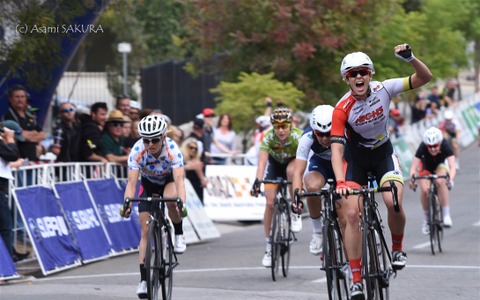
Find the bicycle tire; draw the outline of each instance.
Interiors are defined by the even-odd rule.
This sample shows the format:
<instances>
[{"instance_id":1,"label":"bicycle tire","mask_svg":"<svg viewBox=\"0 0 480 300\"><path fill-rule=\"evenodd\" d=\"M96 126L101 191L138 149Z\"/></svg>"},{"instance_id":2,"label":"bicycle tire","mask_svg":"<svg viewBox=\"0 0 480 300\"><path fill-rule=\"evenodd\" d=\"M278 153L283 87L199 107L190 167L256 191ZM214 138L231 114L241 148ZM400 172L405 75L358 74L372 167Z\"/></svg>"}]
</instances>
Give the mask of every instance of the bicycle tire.
<instances>
[{"instance_id":1,"label":"bicycle tire","mask_svg":"<svg viewBox=\"0 0 480 300\"><path fill-rule=\"evenodd\" d=\"M437 243L438 249L440 253L442 252L442 248L443 230L443 213L441 205L438 198L438 195L435 195L434 201L435 201L436 220L437 230L436 232L437 236Z\"/></svg>"},{"instance_id":2,"label":"bicycle tire","mask_svg":"<svg viewBox=\"0 0 480 300\"><path fill-rule=\"evenodd\" d=\"M158 226L156 221L150 220L148 228L148 234L146 251L145 256L146 279L147 285L147 300L158 300L158 292L160 284L160 273L161 247L160 242L161 240L159 236Z\"/></svg>"},{"instance_id":3,"label":"bicycle tire","mask_svg":"<svg viewBox=\"0 0 480 300\"><path fill-rule=\"evenodd\" d=\"M288 202L284 201L283 205L282 214L282 235L281 235L283 243L281 246L282 268L283 277L287 277L288 275L290 260L290 253L291 253L290 249L292 241L291 222L291 215L290 215Z\"/></svg>"},{"instance_id":4,"label":"bicycle tire","mask_svg":"<svg viewBox=\"0 0 480 300\"><path fill-rule=\"evenodd\" d=\"M362 254L362 265L364 277L366 283L367 299L378 300L382 300L386 299L383 294L382 287L380 281L381 268L379 261L379 257L375 235L375 231L368 228L363 229L368 231L363 236L363 242L366 242L362 246L364 251Z\"/></svg>"},{"instance_id":5,"label":"bicycle tire","mask_svg":"<svg viewBox=\"0 0 480 300\"><path fill-rule=\"evenodd\" d=\"M270 242L271 244L271 270L272 280L276 282L276 276L278 273L280 262L279 263L280 258L281 244L280 246L281 240L281 232L280 228L281 222L281 213L280 208L278 203L275 203L273 212L271 228Z\"/></svg>"},{"instance_id":6,"label":"bicycle tire","mask_svg":"<svg viewBox=\"0 0 480 300\"><path fill-rule=\"evenodd\" d=\"M433 191L429 191L428 195L429 217L429 226L430 234L429 232L431 251L432 255L435 255L436 251L435 251L438 241L438 235L437 230L438 232L437 212L435 200L435 194Z\"/></svg>"},{"instance_id":7,"label":"bicycle tire","mask_svg":"<svg viewBox=\"0 0 480 300\"><path fill-rule=\"evenodd\" d=\"M162 226L161 234L162 236L162 253L161 257L160 278L160 283L162 292L162 296L163 300L169 300L172 298L173 276L173 269L174 265L173 260L174 255L173 254L173 246L171 232L167 226Z\"/></svg>"},{"instance_id":8,"label":"bicycle tire","mask_svg":"<svg viewBox=\"0 0 480 300\"><path fill-rule=\"evenodd\" d=\"M324 239L323 248L323 252L324 270L326 274L328 295L330 300L348 300L348 294L349 292L347 280L348 274L343 274L342 269L344 263L343 246L341 243L341 238L336 228L330 224L325 224L323 232Z\"/></svg>"},{"instance_id":9,"label":"bicycle tire","mask_svg":"<svg viewBox=\"0 0 480 300\"><path fill-rule=\"evenodd\" d=\"M393 269L390 263L390 259L388 257L387 251L389 251L384 238L383 233L380 228L377 227L375 231L376 235L375 236L375 241L377 245L376 250L377 248L377 259L378 257L377 263L379 268L378 273L377 282L379 287L378 292L382 296L378 299L389 299L389 284L390 278L393 272Z\"/></svg>"}]
</instances>

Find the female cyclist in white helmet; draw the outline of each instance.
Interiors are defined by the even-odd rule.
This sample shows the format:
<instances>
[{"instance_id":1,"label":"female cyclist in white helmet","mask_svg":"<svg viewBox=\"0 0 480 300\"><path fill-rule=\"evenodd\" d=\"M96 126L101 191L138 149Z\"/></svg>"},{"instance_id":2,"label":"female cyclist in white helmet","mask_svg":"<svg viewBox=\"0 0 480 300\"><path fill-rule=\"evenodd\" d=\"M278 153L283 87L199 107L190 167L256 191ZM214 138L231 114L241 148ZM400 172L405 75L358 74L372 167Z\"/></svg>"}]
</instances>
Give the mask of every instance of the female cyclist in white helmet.
<instances>
[{"instance_id":1,"label":"female cyclist in white helmet","mask_svg":"<svg viewBox=\"0 0 480 300\"><path fill-rule=\"evenodd\" d=\"M182 152L174 141L166 136L168 125L164 118L158 115L150 115L143 118L138 125L138 132L141 137L132 148L128 160L128 181L123 198L131 198L135 196L139 176L141 175L141 185L143 192L140 197L162 196L168 198L179 198L186 202L186 194L184 180L185 171ZM138 206L141 228L141 238L139 246L139 258L141 279L136 291L139 298L147 298L146 271L144 264L145 252L147 245L149 212L151 204L146 202L140 202ZM183 235L182 213L177 210L175 203L167 202L169 216L172 221L175 233L174 248L175 253L183 253L186 249L185 239ZM132 208L128 208L125 212L121 211L122 216L129 217Z\"/></svg>"},{"instance_id":2,"label":"female cyclist in white helmet","mask_svg":"<svg viewBox=\"0 0 480 300\"><path fill-rule=\"evenodd\" d=\"M329 105L318 105L312 112L310 120L310 124L311 130L306 130L300 139L296 154L296 158L294 167L293 186L294 190L300 191L304 188L309 192L319 191L326 183L328 178L335 179L331 163L330 133L332 124L332 116L334 108ZM314 255L320 255L322 251L322 228L321 211L322 203L315 197L307 197L307 203L310 217L312 222L313 232L309 247L310 253ZM297 209L301 210L303 205L301 203ZM308 163L308 172L304 174Z\"/></svg>"},{"instance_id":3,"label":"female cyclist in white helmet","mask_svg":"<svg viewBox=\"0 0 480 300\"><path fill-rule=\"evenodd\" d=\"M340 69L341 76L350 89L337 104L333 113L331 141L332 153L332 164L337 182L336 191L344 197L338 201L341 207L340 213L345 221L345 246L353 276L353 283L351 289L351 300L364 299L360 260L361 256L361 233L359 229L359 215L358 196L346 196L349 190L367 184L369 171L374 174L379 186L386 186L389 180L395 181L398 191L399 212L394 212L392 197L389 193L384 193L383 198L388 210L388 222L392 238L392 248L393 266L396 270L401 269L405 266L407 257L402 249L402 245L405 222L405 216L402 205L403 189L403 178L398 160L389 137L388 126L390 101L399 93L422 86L431 80L432 75L428 67L415 57L407 44L401 44L394 47L395 56L410 64L416 72L408 77L390 79L382 82L372 81L375 71L373 63L369 56L362 52L356 52L346 55L341 64Z\"/></svg>"}]
</instances>

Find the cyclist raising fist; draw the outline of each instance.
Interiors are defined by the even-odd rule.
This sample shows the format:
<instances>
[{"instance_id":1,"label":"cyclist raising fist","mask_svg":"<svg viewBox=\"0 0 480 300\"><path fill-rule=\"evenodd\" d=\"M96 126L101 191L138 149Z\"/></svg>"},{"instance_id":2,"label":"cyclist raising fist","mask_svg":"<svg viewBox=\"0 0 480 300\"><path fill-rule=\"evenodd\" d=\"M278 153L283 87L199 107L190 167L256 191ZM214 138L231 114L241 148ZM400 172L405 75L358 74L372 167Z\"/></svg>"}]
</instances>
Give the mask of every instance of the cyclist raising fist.
<instances>
[{"instance_id":1,"label":"cyclist raising fist","mask_svg":"<svg viewBox=\"0 0 480 300\"><path fill-rule=\"evenodd\" d=\"M391 193L382 194L383 198L388 210L388 222L392 237L393 267L398 270L405 266L407 257L402 250L402 245L405 223L405 216L402 205L403 189L403 177L398 159L389 137L388 128L390 100L400 93L422 86L431 80L432 75L428 67L414 56L410 47L406 44L401 44L394 47L394 55L414 67L415 73L407 77L390 79L382 82L372 81L375 71L373 63L369 56L362 52L349 53L343 60L340 67L341 76L350 89L337 104L333 113L331 138L332 158L332 164L337 182L336 189L337 193L344 195L343 199L339 200L341 220L345 220L344 243L353 276L353 283L351 287L351 295L353 300L364 299L360 260L362 248L361 235L359 227L359 196L346 196L349 189L358 188L368 183L368 172L373 173L379 182L379 186L387 186L389 180L395 181L398 191L399 212L395 212Z\"/></svg>"}]
</instances>

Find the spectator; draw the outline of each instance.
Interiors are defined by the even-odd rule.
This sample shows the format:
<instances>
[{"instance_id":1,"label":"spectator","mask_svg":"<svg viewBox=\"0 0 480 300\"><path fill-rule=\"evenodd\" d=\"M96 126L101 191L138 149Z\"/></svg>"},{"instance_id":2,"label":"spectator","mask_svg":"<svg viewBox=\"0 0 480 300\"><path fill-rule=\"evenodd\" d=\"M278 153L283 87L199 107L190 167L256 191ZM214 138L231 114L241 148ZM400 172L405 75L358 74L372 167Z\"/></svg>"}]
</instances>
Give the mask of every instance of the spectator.
<instances>
[{"instance_id":1,"label":"spectator","mask_svg":"<svg viewBox=\"0 0 480 300\"><path fill-rule=\"evenodd\" d=\"M448 79L446 82L445 86L442 93L442 97L441 101L443 106L446 108L453 106L457 104L455 100L455 95L457 88L458 84L456 80L454 79Z\"/></svg>"},{"instance_id":2,"label":"spectator","mask_svg":"<svg viewBox=\"0 0 480 300\"><path fill-rule=\"evenodd\" d=\"M213 141L213 123L215 115L214 110L210 108L206 108L202 111L204 122L204 126L203 143L206 163L208 164L212 163L211 159L210 157L211 145Z\"/></svg>"},{"instance_id":3,"label":"spectator","mask_svg":"<svg viewBox=\"0 0 480 300\"><path fill-rule=\"evenodd\" d=\"M80 151L81 155L81 161L108 162L104 155L101 139L103 128L107 119L107 112L108 110L106 102L96 102L91 107L89 116L85 114L80 117L82 126L81 127Z\"/></svg>"},{"instance_id":4,"label":"spectator","mask_svg":"<svg viewBox=\"0 0 480 300\"><path fill-rule=\"evenodd\" d=\"M232 129L232 121L230 115L225 113L220 115L217 126L214 130L213 143L211 146L211 153L212 155L224 153L231 154L239 153L235 150L236 144L236 133ZM225 158L213 157L214 164L225 164L226 160Z\"/></svg>"},{"instance_id":5,"label":"spectator","mask_svg":"<svg viewBox=\"0 0 480 300\"><path fill-rule=\"evenodd\" d=\"M175 141L176 144L180 146L182 145L184 137L184 132L179 127L172 125L171 125L168 127L167 136L170 138ZM165 115L162 115L162 117L165 117Z\"/></svg>"},{"instance_id":6,"label":"spectator","mask_svg":"<svg viewBox=\"0 0 480 300\"><path fill-rule=\"evenodd\" d=\"M131 100L130 103L130 110L128 116L130 117L132 121L140 120L140 104L136 101Z\"/></svg>"},{"instance_id":7,"label":"spectator","mask_svg":"<svg viewBox=\"0 0 480 300\"><path fill-rule=\"evenodd\" d=\"M116 109L121 111L124 114L122 115L128 116L130 113L131 106L130 103L131 102L129 97L125 95L121 95L117 97L116 108Z\"/></svg>"},{"instance_id":8,"label":"spectator","mask_svg":"<svg viewBox=\"0 0 480 300\"><path fill-rule=\"evenodd\" d=\"M257 165L258 161L258 155L260 151L260 144L263 139L264 134L271 128L270 116L263 115L256 118L256 128L253 135L254 143L252 147L248 150L246 154L247 158L247 162L252 165Z\"/></svg>"},{"instance_id":9,"label":"spectator","mask_svg":"<svg viewBox=\"0 0 480 300\"><path fill-rule=\"evenodd\" d=\"M199 147L198 147L196 139L192 137L188 137L182 144L181 149L184 159L184 167L186 171L186 177L192 185L202 204L204 203L203 190L206 186L207 182L203 169L204 165L200 159Z\"/></svg>"},{"instance_id":10,"label":"spectator","mask_svg":"<svg viewBox=\"0 0 480 300\"><path fill-rule=\"evenodd\" d=\"M16 84L9 92L9 109L2 118L5 120L12 120L19 124L22 129L16 133L21 135L24 139L24 141L17 139L17 143L21 158L25 158L31 161L38 161L37 145L46 138L46 135L41 127L37 124L35 116L28 111L27 90L22 86Z\"/></svg>"},{"instance_id":11,"label":"spectator","mask_svg":"<svg viewBox=\"0 0 480 300\"><path fill-rule=\"evenodd\" d=\"M14 246L13 235L13 226L11 210L8 203L9 181L14 179L11 172L10 163L19 160L20 154L14 138L14 131L11 130L5 127L5 128L0 129L0 233L7 250L14 261L22 260L28 257L30 253L29 252L23 253L17 253Z\"/></svg>"},{"instance_id":12,"label":"spectator","mask_svg":"<svg viewBox=\"0 0 480 300\"><path fill-rule=\"evenodd\" d=\"M199 156L200 154L201 160L202 162L206 163L204 150L203 137L205 129L204 128L204 119L198 118L198 117L194 119L193 124L192 130L190 134L187 138L191 137L195 139L197 143L198 151Z\"/></svg>"},{"instance_id":13,"label":"spectator","mask_svg":"<svg viewBox=\"0 0 480 300\"><path fill-rule=\"evenodd\" d=\"M124 143L125 138L123 137L125 119L123 113L118 110L114 110L110 112L108 119L106 123L106 127L101 137L101 141L106 159L111 162L121 163L126 165L128 157L129 152L126 151Z\"/></svg>"},{"instance_id":14,"label":"spectator","mask_svg":"<svg viewBox=\"0 0 480 300\"><path fill-rule=\"evenodd\" d=\"M425 94L424 92L420 92L416 95L416 99L415 102L411 108L412 110L411 122L412 124L424 119L426 117L427 113L427 109L429 102L427 98L426 100Z\"/></svg>"},{"instance_id":15,"label":"spectator","mask_svg":"<svg viewBox=\"0 0 480 300\"><path fill-rule=\"evenodd\" d=\"M460 138L460 125L453 119L454 115L451 110L446 110L444 116L444 120L440 122L438 128L440 129L445 140L449 142L453 150L454 155L456 160L456 168L458 169L460 168L459 163L459 158L460 148L458 142Z\"/></svg>"},{"instance_id":16,"label":"spectator","mask_svg":"<svg viewBox=\"0 0 480 300\"><path fill-rule=\"evenodd\" d=\"M434 85L431 89L431 93L427 96L427 99L430 101L431 107L432 110L435 115L438 115L439 111L439 110L441 107L441 96L439 92L438 86Z\"/></svg>"},{"instance_id":17,"label":"spectator","mask_svg":"<svg viewBox=\"0 0 480 300\"><path fill-rule=\"evenodd\" d=\"M80 144L80 126L75 117L75 112L76 108L72 103L64 102L59 105L59 111L60 115L59 120L53 131L54 141L51 150L57 157L55 161L62 162L75 162L80 160L79 146Z\"/></svg>"},{"instance_id":18,"label":"spectator","mask_svg":"<svg viewBox=\"0 0 480 300\"><path fill-rule=\"evenodd\" d=\"M404 120L404 119L401 115L399 110L397 109L392 109L391 111L390 109L389 120L389 133L394 135L396 138L400 137L400 129L403 124Z\"/></svg>"},{"instance_id":19,"label":"spectator","mask_svg":"<svg viewBox=\"0 0 480 300\"><path fill-rule=\"evenodd\" d=\"M133 138L132 133L133 123L129 116L124 115L123 131L123 136L125 140L124 143L125 148L128 150L128 153L138 139L139 138Z\"/></svg>"}]
</instances>

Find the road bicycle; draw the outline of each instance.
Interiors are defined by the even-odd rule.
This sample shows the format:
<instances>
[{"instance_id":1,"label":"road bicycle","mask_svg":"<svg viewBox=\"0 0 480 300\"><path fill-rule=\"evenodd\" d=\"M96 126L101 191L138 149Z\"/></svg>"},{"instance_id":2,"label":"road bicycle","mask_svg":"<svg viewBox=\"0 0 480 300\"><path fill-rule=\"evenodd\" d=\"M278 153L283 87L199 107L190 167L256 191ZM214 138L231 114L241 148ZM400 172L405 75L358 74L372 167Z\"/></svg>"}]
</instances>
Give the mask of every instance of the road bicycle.
<instances>
[{"instance_id":1,"label":"road bicycle","mask_svg":"<svg viewBox=\"0 0 480 300\"><path fill-rule=\"evenodd\" d=\"M442 207L439 201L437 190L436 179L445 179L448 184L449 180L449 175L444 175L430 174L423 176L414 176L411 178L414 188L413 190L416 191L416 187L415 180L430 180L427 197L428 203L428 219L429 231L431 250L432 254L435 255L435 248L438 247L438 251L442 253L442 248L441 244L443 239L443 212ZM449 190L450 188L447 183Z\"/></svg>"},{"instance_id":2,"label":"road bicycle","mask_svg":"<svg viewBox=\"0 0 480 300\"><path fill-rule=\"evenodd\" d=\"M270 237L270 241L272 249L271 256L271 270L272 280L275 281L277 276L280 264L281 264L282 268L283 277L287 277L289 269L290 257L290 250L291 244L297 239L291 229L291 219L289 202L287 199L287 187L292 182L284 179L270 180L265 179L257 182L260 184L276 184L276 195L272 217Z\"/></svg>"},{"instance_id":3,"label":"road bicycle","mask_svg":"<svg viewBox=\"0 0 480 300\"><path fill-rule=\"evenodd\" d=\"M173 276L173 270L178 264L177 258L174 252L174 244L172 238L173 226L168 216L165 212L165 202L175 202L180 212L182 211L183 203L181 199L177 198L164 198L147 197L143 198L126 198L124 204L123 211L126 211L131 202L147 202L152 203L148 223L148 230L147 247L145 255L146 280L147 284L147 296L148 300L157 300L159 296L159 288L161 287L162 300L170 300L172 296Z\"/></svg>"},{"instance_id":4,"label":"road bicycle","mask_svg":"<svg viewBox=\"0 0 480 300\"><path fill-rule=\"evenodd\" d=\"M338 222L336 210L336 201L338 197L334 190L333 179L328 179L328 186L324 187L319 191L315 192L307 192L299 193L295 190L295 197L296 207L303 206L303 203L299 204L301 198L308 197L320 197L319 200L323 202L323 238L322 247L323 255L321 255L322 266L321 268L326 274L328 294L330 300L349 300L349 287L348 264L344 251L342 233Z\"/></svg>"},{"instance_id":5,"label":"road bicycle","mask_svg":"<svg viewBox=\"0 0 480 300\"><path fill-rule=\"evenodd\" d=\"M368 180L370 184L366 187L352 190L348 195L360 195L362 199L363 209L360 215L360 222L362 233L362 272L366 285L367 299L372 300L380 300L389 299L389 284L390 278L394 273L396 276L396 271L392 266L392 259L384 234L384 228L378 206L375 200L375 193L382 192L391 192L393 197L393 203L395 211L399 212L397 189L394 181L389 181L390 187L374 187L375 179L374 175L369 175Z\"/></svg>"}]
</instances>

